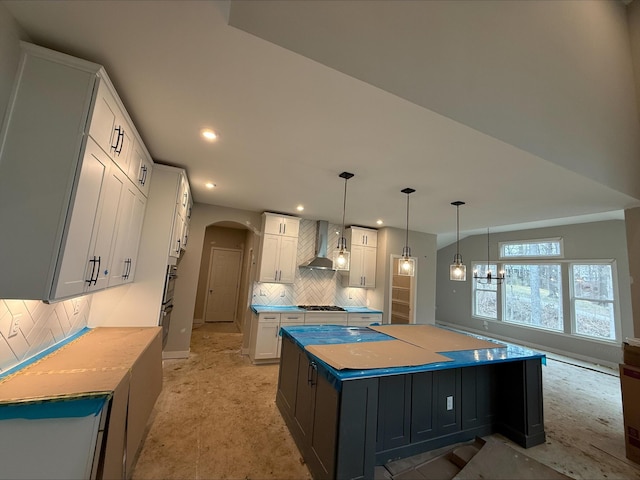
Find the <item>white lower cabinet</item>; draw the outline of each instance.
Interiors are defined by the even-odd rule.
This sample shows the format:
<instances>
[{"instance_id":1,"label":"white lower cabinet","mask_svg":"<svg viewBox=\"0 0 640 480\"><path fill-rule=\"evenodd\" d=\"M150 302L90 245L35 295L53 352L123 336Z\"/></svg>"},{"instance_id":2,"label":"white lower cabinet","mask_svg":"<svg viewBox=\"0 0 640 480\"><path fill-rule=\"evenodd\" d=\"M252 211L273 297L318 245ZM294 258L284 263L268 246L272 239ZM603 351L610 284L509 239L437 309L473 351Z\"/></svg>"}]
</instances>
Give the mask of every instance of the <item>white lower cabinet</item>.
<instances>
[{"instance_id":1,"label":"white lower cabinet","mask_svg":"<svg viewBox=\"0 0 640 480\"><path fill-rule=\"evenodd\" d=\"M261 313L253 316L251 329L250 358L253 362L263 360L270 360L278 358L278 337L280 325L280 313Z\"/></svg>"},{"instance_id":2,"label":"white lower cabinet","mask_svg":"<svg viewBox=\"0 0 640 480\"><path fill-rule=\"evenodd\" d=\"M340 325L347 326L347 313L339 312L305 312L305 325Z\"/></svg>"},{"instance_id":3,"label":"white lower cabinet","mask_svg":"<svg viewBox=\"0 0 640 480\"><path fill-rule=\"evenodd\" d=\"M376 313L376 314L348 313L347 325L350 326L367 327L374 323L382 324L382 314Z\"/></svg>"},{"instance_id":4,"label":"white lower cabinet","mask_svg":"<svg viewBox=\"0 0 640 480\"><path fill-rule=\"evenodd\" d=\"M278 342L277 353L277 357L280 357L282 341L282 337L280 333L280 328L287 326L301 326L305 324L305 313L282 313L280 316L280 327L278 330L278 336L277 340Z\"/></svg>"}]
</instances>

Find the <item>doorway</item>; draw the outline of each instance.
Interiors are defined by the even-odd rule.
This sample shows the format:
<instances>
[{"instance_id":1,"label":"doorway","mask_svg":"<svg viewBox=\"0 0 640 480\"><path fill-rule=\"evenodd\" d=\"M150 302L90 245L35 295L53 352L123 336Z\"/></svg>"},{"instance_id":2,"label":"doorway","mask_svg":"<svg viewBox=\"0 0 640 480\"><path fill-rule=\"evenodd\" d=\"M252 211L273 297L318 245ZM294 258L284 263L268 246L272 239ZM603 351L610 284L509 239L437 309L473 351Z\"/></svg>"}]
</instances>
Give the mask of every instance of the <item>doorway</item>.
<instances>
[{"instance_id":1,"label":"doorway","mask_svg":"<svg viewBox=\"0 0 640 480\"><path fill-rule=\"evenodd\" d=\"M206 294L206 302L204 318L204 322L234 322L236 318L243 254L242 250L211 247L211 251Z\"/></svg>"},{"instance_id":2,"label":"doorway","mask_svg":"<svg viewBox=\"0 0 640 480\"><path fill-rule=\"evenodd\" d=\"M389 324L411 324L415 323L415 289L417 274L417 265L414 276L408 276L398 275L398 265L401 257L397 255L391 255L390 287L391 291L390 293Z\"/></svg>"}]
</instances>

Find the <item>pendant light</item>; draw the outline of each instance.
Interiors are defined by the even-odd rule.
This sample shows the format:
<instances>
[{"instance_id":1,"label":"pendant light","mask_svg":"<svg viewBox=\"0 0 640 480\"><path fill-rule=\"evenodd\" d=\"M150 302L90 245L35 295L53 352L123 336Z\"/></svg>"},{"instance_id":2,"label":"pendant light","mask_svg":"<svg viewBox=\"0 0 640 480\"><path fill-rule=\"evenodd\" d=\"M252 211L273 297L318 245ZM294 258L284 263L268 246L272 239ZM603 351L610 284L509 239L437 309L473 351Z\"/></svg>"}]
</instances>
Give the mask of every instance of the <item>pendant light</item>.
<instances>
[{"instance_id":1,"label":"pendant light","mask_svg":"<svg viewBox=\"0 0 640 480\"><path fill-rule=\"evenodd\" d=\"M343 208L342 225L338 244L332 255L333 265L334 270L348 271L350 267L350 253L347 249L347 244L345 236L344 238L346 205L347 191L347 181L355 175L353 173L343 172L338 176L344 179L344 187Z\"/></svg>"},{"instance_id":2,"label":"pendant light","mask_svg":"<svg viewBox=\"0 0 640 480\"><path fill-rule=\"evenodd\" d=\"M402 257L398 264L398 275L407 276L414 276L415 272L415 259L411 257L411 251L408 245L409 219L409 195L416 190L411 188L406 188L400 191L407 195L407 204L406 215L407 213L406 230L405 245L402 252Z\"/></svg>"},{"instance_id":3,"label":"pendant light","mask_svg":"<svg viewBox=\"0 0 640 480\"><path fill-rule=\"evenodd\" d=\"M492 284L495 280L495 285L501 285L505 278L505 272L502 270L500 271L494 276L490 268L489 251L489 228L487 228L487 265L486 272L484 276L480 276L478 270L474 270L474 278L478 283L483 284Z\"/></svg>"},{"instance_id":4,"label":"pendant light","mask_svg":"<svg viewBox=\"0 0 640 480\"><path fill-rule=\"evenodd\" d=\"M463 263L461 254L459 252L459 207L466 203L462 201L455 201L450 204L456 206L456 253L454 256L453 262L450 266L450 280L455 281L466 281L466 267Z\"/></svg>"}]
</instances>

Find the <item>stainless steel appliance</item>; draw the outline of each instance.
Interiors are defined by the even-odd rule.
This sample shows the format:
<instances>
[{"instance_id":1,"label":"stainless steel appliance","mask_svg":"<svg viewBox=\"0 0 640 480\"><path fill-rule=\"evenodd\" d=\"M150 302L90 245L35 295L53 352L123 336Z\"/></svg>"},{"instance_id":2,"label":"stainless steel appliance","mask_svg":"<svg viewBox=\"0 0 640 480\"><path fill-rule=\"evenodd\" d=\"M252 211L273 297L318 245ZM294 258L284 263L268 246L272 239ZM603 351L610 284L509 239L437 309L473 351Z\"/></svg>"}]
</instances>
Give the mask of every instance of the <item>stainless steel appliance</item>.
<instances>
[{"instance_id":1,"label":"stainless steel appliance","mask_svg":"<svg viewBox=\"0 0 640 480\"><path fill-rule=\"evenodd\" d=\"M177 276L177 265L169 265L167 268L161 309L159 323L163 330L163 348L165 345L167 340L169 329L171 314L173 307L173 302L175 283Z\"/></svg>"},{"instance_id":2,"label":"stainless steel appliance","mask_svg":"<svg viewBox=\"0 0 640 480\"><path fill-rule=\"evenodd\" d=\"M309 311L347 311L343 308L338 306L328 305L298 305L298 309L299 308Z\"/></svg>"}]
</instances>

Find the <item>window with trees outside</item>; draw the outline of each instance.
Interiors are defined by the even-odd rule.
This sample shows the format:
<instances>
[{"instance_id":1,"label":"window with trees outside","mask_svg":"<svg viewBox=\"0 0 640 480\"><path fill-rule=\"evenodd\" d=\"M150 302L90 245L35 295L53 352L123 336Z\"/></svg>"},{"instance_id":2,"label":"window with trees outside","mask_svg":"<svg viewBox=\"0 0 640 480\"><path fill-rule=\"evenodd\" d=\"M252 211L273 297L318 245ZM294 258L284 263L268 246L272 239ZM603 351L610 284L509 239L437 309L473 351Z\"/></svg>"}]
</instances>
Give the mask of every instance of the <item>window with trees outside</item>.
<instances>
[{"instance_id":1,"label":"window with trees outside","mask_svg":"<svg viewBox=\"0 0 640 480\"><path fill-rule=\"evenodd\" d=\"M616 340L614 293L612 266L608 264L581 264L571 264L572 287L573 332L580 335L611 340Z\"/></svg>"},{"instance_id":2,"label":"window with trees outside","mask_svg":"<svg viewBox=\"0 0 640 480\"><path fill-rule=\"evenodd\" d=\"M561 238L499 243L500 260L488 266L494 272L504 269L506 277L501 285L476 279L473 280L472 296L473 316L507 323L548 330L560 333L606 341L615 341L619 338L617 316L617 287L615 281L615 262L594 260L577 262L563 259L563 246ZM487 263L473 262L473 267L480 277L486 275Z\"/></svg>"}]
</instances>

